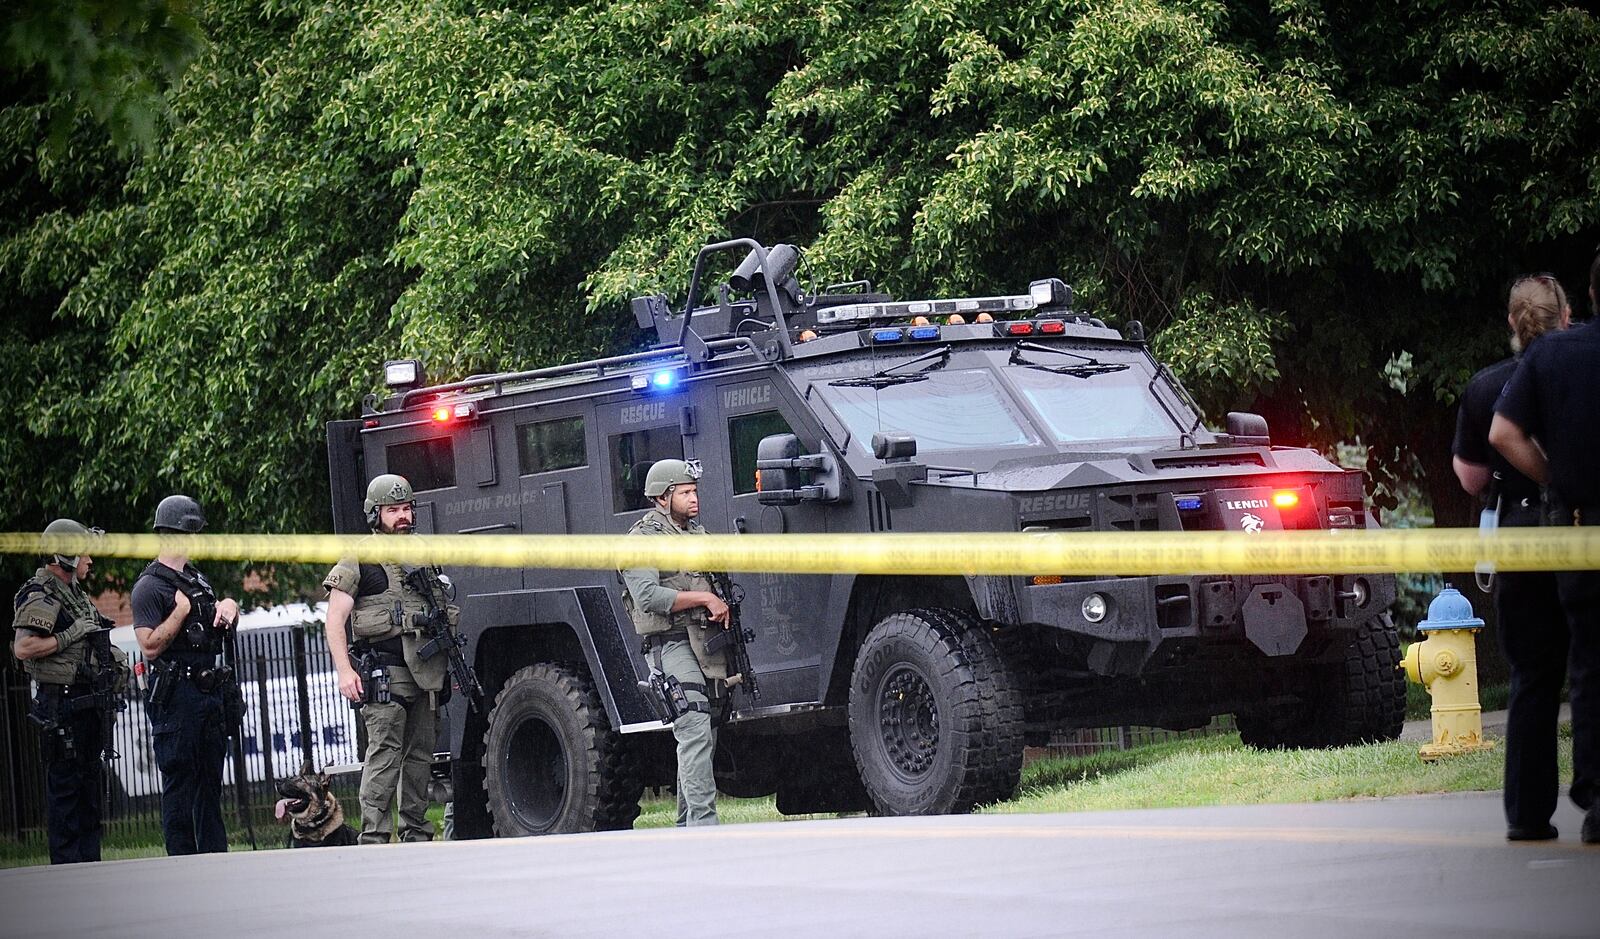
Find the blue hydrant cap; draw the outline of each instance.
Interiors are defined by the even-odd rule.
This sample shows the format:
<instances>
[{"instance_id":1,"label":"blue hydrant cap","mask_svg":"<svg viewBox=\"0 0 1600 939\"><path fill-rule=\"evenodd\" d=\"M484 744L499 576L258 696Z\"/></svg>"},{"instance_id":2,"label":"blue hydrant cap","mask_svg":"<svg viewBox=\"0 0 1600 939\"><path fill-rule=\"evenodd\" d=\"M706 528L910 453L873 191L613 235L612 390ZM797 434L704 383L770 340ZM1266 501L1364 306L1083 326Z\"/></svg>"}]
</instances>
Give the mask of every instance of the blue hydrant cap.
<instances>
[{"instance_id":1,"label":"blue hydrant cap","mask_svg":"<svg viewBox=\"0 0 1600 939\"><path fill-rule=\"evenodd\" d=\"M1481 628L1485 624L1482 619L1473 616L1473 608L1470 600L1453 587L1445 587L1430 604L1427 619L1417 625L1417 629L1424 631L1447 629Z\"/></svg>"}]
</instances>

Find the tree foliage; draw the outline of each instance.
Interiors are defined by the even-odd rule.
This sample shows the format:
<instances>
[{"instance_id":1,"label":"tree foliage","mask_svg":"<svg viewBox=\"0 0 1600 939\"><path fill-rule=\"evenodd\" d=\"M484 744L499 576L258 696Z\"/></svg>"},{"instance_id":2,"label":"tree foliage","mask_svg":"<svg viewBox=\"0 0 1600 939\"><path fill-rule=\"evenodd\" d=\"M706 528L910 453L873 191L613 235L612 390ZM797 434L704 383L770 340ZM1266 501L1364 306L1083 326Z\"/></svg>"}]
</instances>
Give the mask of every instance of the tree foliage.
<instances>
[{"instance_id":1,"label":"tree foliage","mask_svg":"<svg viewBox=\"0 0 1600 939\"><path fill-rule=\"evenodd\" d=\"M1532 1L1355 4L1309 0L631 0L559 2L210 0L192 9L209 42L164 99L175 120L149 152L121 157L106 132L38 79L1 113L0 264L8 329L0 354L17 365L0 398L16 421L0 440L9 528L70 511L121 527L143 527L160 494L190 490L234 530L322 529L327 523L321 424L353 414L385 358L420 355L435 378L569 360L636 344L626 298L659 289L681 299L694 254L703 243L737 235L804 246L803 275L819 283L867 276L897 295L995 293L1059 273L1100 316L1139 320L1210 406L1262 409L1279 439L1321 445L1360 438L1381 476L1423 476L1442 519L1461 519L1445 456L1455 396L1470 373L1499 354L1505 282L1519 270L1557 269L1574 288L1599 232L1600 21L1578 7ZM61 113L75 120L63 151L44 144Z\"/></svg>"}]
</instances>

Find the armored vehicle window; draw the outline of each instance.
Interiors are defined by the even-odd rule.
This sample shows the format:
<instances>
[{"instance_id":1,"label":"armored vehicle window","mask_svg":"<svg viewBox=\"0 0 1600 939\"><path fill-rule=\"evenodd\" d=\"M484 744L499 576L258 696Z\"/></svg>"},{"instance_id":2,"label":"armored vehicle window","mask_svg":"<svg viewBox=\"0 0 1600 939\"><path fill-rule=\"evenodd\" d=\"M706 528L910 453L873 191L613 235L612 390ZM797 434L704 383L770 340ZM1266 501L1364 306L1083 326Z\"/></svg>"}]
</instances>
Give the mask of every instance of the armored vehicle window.
<instances>
[{"instance_id":1,"label":"armored vehicle window","mask_svg":"<svg viewBox=\"0 0 1600 939\"><path fill-rule=\"evenodd\" d=\"M959 450L1036 445L1040 442L998 384L993 373L984 369L929 371L917 381L877 388L826 381L822 386L827 399L855 438L863 443L880 431L912 434L917 438L919 452Z\"/></svg>"},{"instance_id":2,"label":"armored vehicle window","mask_svg":"<svg viewBox=\"0 0 1600 939\"><path fill-rule=\"evenodd\" d=\"M587 465L584 419L580 416L521 425L517 429L520 472L524 475L581 467Z\"/></svg>"},{"instance_id":3,"label":"armored vehicle window","mask_svg":"<svg viewBox=\"0 0 1600 939\"><path fill-rule=\"evenodd\" d=\"M651 464L662 459L682 459L684 455L682 438L676 425L643 430L609 437L609 447L614 504L614 511L618 513L649 508L652 502L642 494L645 478Z\"/></svg>"},{"instance_id":4,"label":"armored vehicle window","mask_svg":"<svg viewBox=\"0 0 1600 939\"><path fill-rule=\"evenodd\" d=\"M1125 371L1080 378L1022 366L1006 366L1005 374L1046 423L1058 443L1136 438L1176 438L1181 430L1166 413L1149 388L1150 373L1136 365Z\"/></svg>"},{"instance_id":5,"label":"armored vehicle window","mask_svg":"<svg viewBox=\"0 0 1600 939\"><path fill-rule=\"evenodd\" d=\"M453 487L456 483L455 465L452 437L444 436L388 446L386 450L387 456L387 472L399 474L408 480L415 491L421 491Z\"/></svg>"},{"instance_id":6,"label":"armored vehicle window","mask_svg":"<svg viewBox=\"0 0 1600 939\"><path fill-rule=\"evenodd\" d=\"M756 492L755 473L758 446L761 439L769 435L793 433L792 429L778 411L773 410L734 417L729 420L729 435L732 478L735 495Z\"/></svg>"}]
</instances>

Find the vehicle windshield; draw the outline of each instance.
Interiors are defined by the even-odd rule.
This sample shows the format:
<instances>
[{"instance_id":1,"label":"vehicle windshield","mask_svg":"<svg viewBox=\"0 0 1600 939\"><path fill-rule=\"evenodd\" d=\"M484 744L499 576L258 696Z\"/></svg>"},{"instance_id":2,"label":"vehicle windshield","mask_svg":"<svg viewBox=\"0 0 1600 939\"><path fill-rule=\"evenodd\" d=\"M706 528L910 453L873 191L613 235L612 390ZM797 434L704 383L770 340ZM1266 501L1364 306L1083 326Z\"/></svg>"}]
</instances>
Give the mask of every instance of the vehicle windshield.
<instances>
[{"instance_id":1,"label":"vehicle windshield","mask_svg":"<svg viewBox=\"0 0 1600 939\"><path fill-rule=\"evenodd\" d=\"M921 380L882 387L842 384L840 380L821 383L826 399L855 438L865 447L875 432L910 434L916 438L919 452L1037 446L1040 441L987 368L958 370L936 370L917 374Z\"/></svg>"},{"instance_id":2,"label":"vehicle windshield","mask_svg":"<svg viewBox=\"0 0 1600 939\"><path fill-rule=\"evenodd\" d=\"M1062 374L1025 365L1003 366L1006 377L1045 423L1057 443L1070 444L1091 441L1161 438L1177 438L1183 430L1166 411L1149 386L1151 376L1148 370L1136 364L1131 368L1084 377ZM1042 364L1048 361L1044 356L1030 356Z\"/></svg>"}]
</instances>

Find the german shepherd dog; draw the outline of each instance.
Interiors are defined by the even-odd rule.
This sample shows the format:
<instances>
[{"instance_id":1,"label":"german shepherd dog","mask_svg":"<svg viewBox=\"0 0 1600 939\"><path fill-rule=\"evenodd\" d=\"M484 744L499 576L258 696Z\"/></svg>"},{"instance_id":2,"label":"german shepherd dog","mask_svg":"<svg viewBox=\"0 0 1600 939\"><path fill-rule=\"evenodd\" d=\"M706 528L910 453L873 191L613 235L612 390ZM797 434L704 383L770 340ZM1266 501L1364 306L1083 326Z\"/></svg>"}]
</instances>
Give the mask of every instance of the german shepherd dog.
<instances>
[{"instance_id":1,"label":"german shepherd dog","mask_svg":"<svg viewBox=\"0 0 1600 939\"><path fill-rule=\"evenodd\" d=\"M330 790L328 776L315 771L311 763L307 760L302 766L299 775L280 781L277 789L282 798L277 802L275 811L278 821L291 825L288 846L292 848L354 845L358 843L356 830L344 822L344 815L340 802Z\"/></svg>"}]
</instances>

